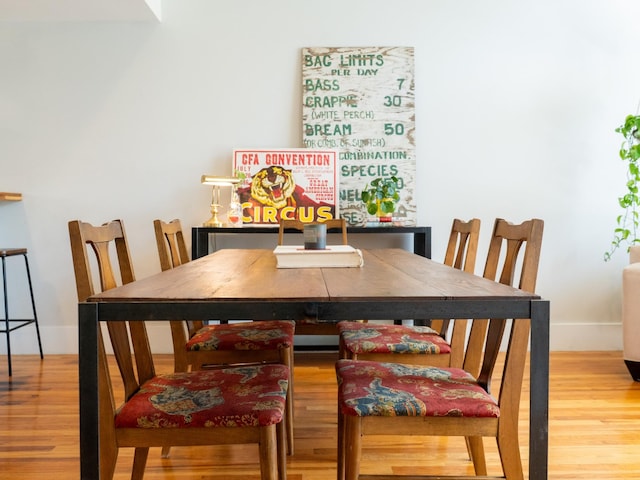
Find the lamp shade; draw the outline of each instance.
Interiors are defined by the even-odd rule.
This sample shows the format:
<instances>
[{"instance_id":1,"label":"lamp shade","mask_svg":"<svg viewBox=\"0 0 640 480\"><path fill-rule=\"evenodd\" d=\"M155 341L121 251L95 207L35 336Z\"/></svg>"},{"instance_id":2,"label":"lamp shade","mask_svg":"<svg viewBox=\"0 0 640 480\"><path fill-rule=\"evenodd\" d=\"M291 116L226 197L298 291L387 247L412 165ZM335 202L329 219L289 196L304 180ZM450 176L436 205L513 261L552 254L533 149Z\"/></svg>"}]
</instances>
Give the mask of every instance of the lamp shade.
<instances>
[{"instance_id":1,"label":"lamp shade","mask_svg":"<svg viewBox=\"0 0 640 480\"><path fill-rule=\"evenodd\" d=\"M236 177L226 176L221 176L201 175L201 183L205 185L222 186L231 186L240 182L240 179Z\"/></svg>"}]
</instances>

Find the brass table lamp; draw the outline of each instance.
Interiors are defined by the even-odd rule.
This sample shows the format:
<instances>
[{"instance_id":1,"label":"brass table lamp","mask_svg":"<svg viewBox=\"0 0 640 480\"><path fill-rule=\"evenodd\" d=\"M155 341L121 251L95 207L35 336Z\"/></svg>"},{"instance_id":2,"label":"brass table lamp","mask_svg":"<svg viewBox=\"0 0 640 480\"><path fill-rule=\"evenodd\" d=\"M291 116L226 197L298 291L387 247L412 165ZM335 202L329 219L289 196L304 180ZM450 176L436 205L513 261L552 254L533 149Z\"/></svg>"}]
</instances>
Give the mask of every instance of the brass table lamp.
<instances>
[{"instance_id":1,"label":"brass table lamp","mask_svg":"<svg viewBox=\"0 0 640 480\"><path fill-rule=\"evenodd\" d=\"M212 187L211 213L212 215L210 219L203 223L203 227L222 227L223 223L218 219L219 208L221 207L220 200L220 187L227 186L232 186L239 183L240 179L236 177L202 175L201 182L204 185L211 185Z\"/></svg>"}]
</instances>

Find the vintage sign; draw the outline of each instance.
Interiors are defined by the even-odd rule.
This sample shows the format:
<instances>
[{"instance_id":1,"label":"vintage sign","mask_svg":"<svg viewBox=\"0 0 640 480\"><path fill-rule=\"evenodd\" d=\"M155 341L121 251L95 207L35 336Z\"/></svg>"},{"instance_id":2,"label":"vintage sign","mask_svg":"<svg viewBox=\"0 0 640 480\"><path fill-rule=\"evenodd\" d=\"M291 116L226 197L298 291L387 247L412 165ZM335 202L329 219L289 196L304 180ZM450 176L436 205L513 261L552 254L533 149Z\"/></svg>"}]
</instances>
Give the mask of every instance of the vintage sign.
<instances>
[{"instance_id":1,"label":"vintage sign","mask_svg":"<svg viewBox=\"0 0 640 480\"><path fill-rule=\"evenodd\" d=\"M337 150L340 176L339 207L340 215L346 218L350 225L364 225L370 220L359 194L370 181L376 178L394 176L399 179L401 191L394 218L395 224L416 225L415 184L415 139L414 54L412 47L374 47L346 48L318 47L302 49L303 109L303 142L306 148L328 148Z\"/></svg>"},{"instance_id":2,"label":"vintage sign","mask_svg":"<svg viewBox=\"0 0 640 480\"><path fill-rule=\"evenodd\" d=\"M233 153L233 172L243 179L237 190L243 211L243 223L255 225L277 225L281 218L290 219L298 219L304 222L320 221L338 217L338 185L337 154L336 150L300 149L236 149Z\"/></svg>"}]
</instances>

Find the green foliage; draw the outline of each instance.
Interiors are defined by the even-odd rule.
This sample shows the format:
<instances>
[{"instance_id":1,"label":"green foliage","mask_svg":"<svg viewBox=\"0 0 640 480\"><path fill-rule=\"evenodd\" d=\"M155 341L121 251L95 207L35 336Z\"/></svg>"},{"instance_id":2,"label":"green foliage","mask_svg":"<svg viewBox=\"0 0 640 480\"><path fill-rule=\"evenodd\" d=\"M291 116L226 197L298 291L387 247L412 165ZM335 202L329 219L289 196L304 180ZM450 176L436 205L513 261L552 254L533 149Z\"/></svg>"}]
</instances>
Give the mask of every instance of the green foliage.
<instances>
[{"instance_id":1,"label":"green foliage","mask_svg":"<svg viewBox=\"0 0 640 480\"><path fill-rule=\"evenodd\" d=\"M610 250L604 254L605 261L610 260L612 255L620 246L627 245L627 253L631 245L640 244L640 238L638 238L638 228L640 224L640 198L639 194L640 168L638 161L640 157L640 116L628 115L623 125L614 130L623 135L624 139L619 154L620 158L628 164L627 172L626 193L617 200L624 212L615 219L617 226L614 230L614 237L612 241Z\"/></svg>"},{"instance_id":2,"label":"green foliage","mask_svg":"<svg viewBox=\"0 0 640 480\"><path fill-rule=\"evenodd\" d=\"M399 190L399 183L397 177L393 176L385 178L379 177L370 182L361 193L361 200L366 204L367 212L371 215L376 215L379 211L385 214L393 213L395 210L395 204L400 199Z\"/></svg>"}]
</instances>

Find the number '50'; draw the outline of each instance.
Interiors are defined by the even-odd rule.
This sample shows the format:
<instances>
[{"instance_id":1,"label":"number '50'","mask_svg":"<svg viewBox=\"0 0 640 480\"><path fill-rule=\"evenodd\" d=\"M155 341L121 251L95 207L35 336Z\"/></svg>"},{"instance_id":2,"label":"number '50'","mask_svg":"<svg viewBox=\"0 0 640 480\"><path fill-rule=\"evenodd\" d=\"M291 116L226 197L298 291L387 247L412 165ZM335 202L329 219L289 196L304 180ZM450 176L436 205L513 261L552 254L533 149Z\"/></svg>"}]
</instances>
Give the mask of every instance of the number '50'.
<instances>
[{"instance_id":1,"label":"number '50'","mask_svg":"<svg viewBox=\"0 0 640 480\"><path fill-rule=\"evenodd\" d=\"M403 135L404 133L404 125L400 123L395 124L389 123L385 123L384 126L384 131L385 135Z\"/></svg>"}]
</instances>

